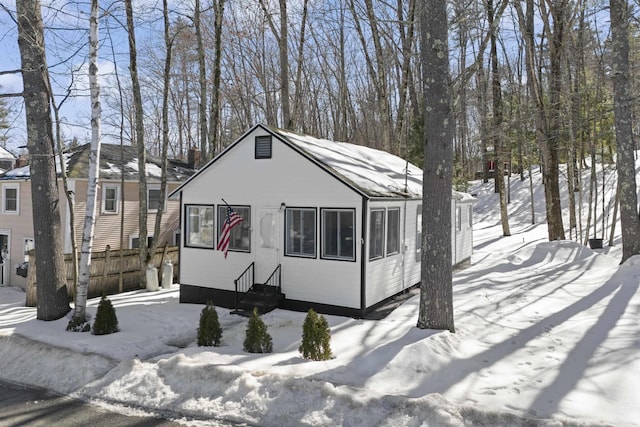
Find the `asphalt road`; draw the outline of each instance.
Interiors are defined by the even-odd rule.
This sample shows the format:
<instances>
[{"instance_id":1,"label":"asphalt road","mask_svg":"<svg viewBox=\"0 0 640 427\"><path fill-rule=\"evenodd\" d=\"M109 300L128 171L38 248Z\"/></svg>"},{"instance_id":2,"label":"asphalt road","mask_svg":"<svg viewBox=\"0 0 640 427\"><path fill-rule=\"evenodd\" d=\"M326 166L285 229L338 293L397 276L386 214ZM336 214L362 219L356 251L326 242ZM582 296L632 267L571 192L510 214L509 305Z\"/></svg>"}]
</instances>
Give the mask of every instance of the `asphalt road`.
<instances>
[{"instance_id":1,"label":"asphalt road","mask_svg":"<svg viewBox=\"0 0 640 427\"><path fill-rule=\"evenodd\" d=\"M0 427L16 427L20 426L39 427L63 426L68 427L82 426L101 427L123 427L127 426L144 427L158 426L165 427L183 426L185 425L159 418L128 416L108 411L100 407L89 404L85 402L54 394L45 390L32 389L0 381Z\"/></svg>"}]
</instances>

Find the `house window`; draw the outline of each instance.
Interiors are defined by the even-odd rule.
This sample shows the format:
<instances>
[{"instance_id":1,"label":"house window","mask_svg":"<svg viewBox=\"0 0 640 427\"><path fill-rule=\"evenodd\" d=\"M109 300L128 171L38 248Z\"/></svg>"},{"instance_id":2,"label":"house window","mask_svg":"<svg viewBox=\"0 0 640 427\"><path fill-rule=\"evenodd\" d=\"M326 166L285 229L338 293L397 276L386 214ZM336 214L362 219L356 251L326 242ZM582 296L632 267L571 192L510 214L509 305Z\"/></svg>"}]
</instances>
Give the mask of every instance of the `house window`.
<instances>
[{"instance_id":1,"label":"house window","mask_svg":"<svg viewBox=\"0 0 640 427\"><path fill-rule=\"evenodd\" d=\"M372 209L370 217L370 231L369 236L370 240L369 251L369 259L372 260L383 257L384 253L384 233L385 211L384 209Z\"/></svg>"},{"instance_id":2,"label":"house window","mask_svg":"<svg viewBox=\"0 0 640 427\"><path fill-rule=\"evenodd\" d=\"M389 208L388 211L387 238L387 255L397 254L399 251L400 219L400 208Z\"/></svg>"},{"instance_id":3,"label":"house window","mask_svg":"<svg viewBox=\"0 0 640 427\"><path fill-rule=\"evenodd\" d=\"M129 248L132 249L136 249L140 247L140 243L139 236L135 235L137 236L130 236L129 239ZM147 246L148 248L152 245L153 241L153 236L147 236Z\"/></svg>"},{"instance_id":4,"label":"house window","mask_svg":"<svg viewBox=\"0 0 640 427\"><path fill-rule=\"evenodd\" d=\"M471 204L468 208L468 224L469 228L473 228L473 219L472 212L472 208Z\"/></svg>"},{"instance_id":5,"label":"house window","mask_svg":"<svg viewBox=\"0 0 640 427\"><path fill-rule=\"evenodd\" d=\"M456 228L457 230L461 230L462 228L462 211L461 207L456 207Z\"/></svg>"},{"instance_id":6,"label":"house window","mask_svg":"<svg viewBox=\"0 0 640 427\"><path fill-rule=\"evenodd\" d=\"M214 248L214 206L203 206L187 205L185 216L185 234L186 238L185 242L185 246L191 247Z\"/></svg>"},{"instance_id":7,"label":"house window","mask_svg":"<svg viewBox=\"0 0 640 427\"><path fill-rule=\"evenodd\" d=\"M102 191L102 213L118 213L119 205L119 185L108 184L103 186Z\"/></svg>"},{"instance_id":8,"label":"house window","mask_svg":"<svg viewBox=\"0 0 640 427\"><path fill-rule=\"evenodd\" d=\"M4 184L2 188L2 213L9 214L19 214L19 184Z\"/></svg>"},{"instance_id":9,"label":"house window","mask_svg":"<svg viewBox=\"0 0 640 427\"><path fill-rule=\"evenodd\" d=\"M267 159L272 157L272 139L270 135L268 136L255 136L255 159Z\"/></svg>"},{"instance_id":10,"label":"house window","mask_svg":"<svg viewBox=\"0 0 640 427\"><path fill-rule=\"evenodd\" d=\"M285 223L286 235L285 244L286 242L285 254L289 256L316 257L316 209L290 208L286 208L286 218Z\"/></svg>"},{"instance_id":11,"label":"house window","mask_svg":"<svg viewBox=\"0 0 640 427\"><path fill-rule=\"evenodd\" d=\"M322 258L355 261L355 254L354 239L355 235L354 228L354 223L355 213L353 209L322 209Z\"/></svg>"},{"instance_id":12,"label":"house window","mask_svg":"<svg viewBox=\"0 0 640 427\"><path fill-rule=\"evenodd\" d=\"M250 240L251 218L251 214L250 207L233 205L232 209L244 220L231 229L228 249L231 251L251 252ZM224 205L218 205L218 215L217 234L219 239L226 216L226 211L227 207Z\"/></svg>"},{"instance_id":13,"label":"house window","mask_svg":"<svg viewBox=\"0 0 640 427\"><path fill-rule=\"evenodd\" d=\"M147 189L147 208L149 212L158 210L160 203L160 188L154 188L152 187ZM165 205L166 207L166 202Z\"/></svg>"},{"instance_id":14,"label":"house window","mask_svg":"<svg viewBox=\"0 0 640 427\"><path fill-rule=\"evenodd\" d=\"M416 222L416 262L421 262L421 258L422 236L422 205L417 205Z\"/></svg>"},{"instance_id":15,"label":"house window","mask_svg":"<svg viewBox=\"0 0 640 427\"><path fill-rule=\"evenodd\" d=\"M24 261L27 262L29 261L29 256L31 251L33 251L35 247L34 244L34 239L32 238L25 238L24 241Z\"/></svg>"}]
</instances>

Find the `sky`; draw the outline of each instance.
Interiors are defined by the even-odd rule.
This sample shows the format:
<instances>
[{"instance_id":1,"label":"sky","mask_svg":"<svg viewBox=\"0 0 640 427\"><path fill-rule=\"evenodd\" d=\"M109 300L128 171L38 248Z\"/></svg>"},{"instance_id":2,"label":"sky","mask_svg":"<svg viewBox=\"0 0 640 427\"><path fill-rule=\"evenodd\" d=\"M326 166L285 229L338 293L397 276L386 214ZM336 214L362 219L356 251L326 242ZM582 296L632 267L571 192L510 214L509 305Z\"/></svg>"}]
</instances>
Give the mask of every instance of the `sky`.
<instances>
[{"instance_id":1,"label":"sky","mask_svg":"<svg viewBox=\"0 0 640 427\"><path fill-rule=\"evenodd\" d=\"M217 308L223 331L221 347L196 347L196 331L202 305L179 304L179 284L154 292L142 290L111 296L122 331L106 336L66 332L67 318L51 322L37 321L35 309L23 307L25 294L16 288L0 288L0 379L43 387L131 415L158 414L192 426L250 425L273 426L555 426L640 426L640 335L637 328L640 312L640 258L635 256L620 266L620 236L615 237L615 246L594 250L571 240L548 242L539 172L533 174L537 224L530 224L528 182L511 177L511 236L503 238L492 183L474 182L469 191L475 194L474 251L469 267L455 272L453 286L456 332L416 329L420 294L413 295L384 319L376 321L330 316L332 360L320 362L304 360L298 351L305 313L277 310L262 316L273 339L273 354L247 354L241 349L248 320L222 308ZM613 193L615 174L606 174L605 205ZM94 315L98 300L89 300L88 313Z\"/></svg>"}]
</instances>

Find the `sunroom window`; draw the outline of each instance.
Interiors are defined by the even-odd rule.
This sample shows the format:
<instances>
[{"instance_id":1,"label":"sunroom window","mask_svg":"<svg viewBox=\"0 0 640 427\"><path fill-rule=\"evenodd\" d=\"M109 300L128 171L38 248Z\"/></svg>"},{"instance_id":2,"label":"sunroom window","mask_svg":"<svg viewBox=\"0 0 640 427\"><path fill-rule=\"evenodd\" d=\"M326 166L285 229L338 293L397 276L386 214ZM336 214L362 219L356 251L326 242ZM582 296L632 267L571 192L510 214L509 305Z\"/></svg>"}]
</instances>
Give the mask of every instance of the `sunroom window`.
<instances>
[{"instance_id":1,"label":"sunroom window","mask_svg":"<svg viewBox=\"0 0 640 427\"><path fill-rule=\"evenodd\" d=\"M328 259L347 260L351 261L355 260L355 254L354 241L355 233L354 220L355 214L353 209L322 209L322 258Z\"/></svg>"},{"instance_id":2,"label":"sunroom window","mask_svg":"<svg viewBox=\"0 0 640 427\"><path fill-rule=\"evenodd\" d=\"M286 208L286 221L285 225L286 233L286 250L285 254L289 256L316 257L316 210L306 208Z\"/></svg>"},{"instance_id":3,"label":"sunroom window","mask_svg":"<svg viewBox=\"0 0 640 427\"><path fill-rule=\"evenodd\" d=\"M384 253L384 237L385 209L372 209L370 217L370 231L369 236L370 240L369 249L369 259L372 260L383 257Z\"/></svg>"},{"instance_id":4,"label":"sunroom window","mask_svg":"<svg viewBox=\"0 0 640 427\"><path fill-rule=\"evenodd\" d=\"M390 208L388 211L387 238L387 255L395 254L399 252L399 248L400 222L400 208Z\"/></svg>"}]
</instances>

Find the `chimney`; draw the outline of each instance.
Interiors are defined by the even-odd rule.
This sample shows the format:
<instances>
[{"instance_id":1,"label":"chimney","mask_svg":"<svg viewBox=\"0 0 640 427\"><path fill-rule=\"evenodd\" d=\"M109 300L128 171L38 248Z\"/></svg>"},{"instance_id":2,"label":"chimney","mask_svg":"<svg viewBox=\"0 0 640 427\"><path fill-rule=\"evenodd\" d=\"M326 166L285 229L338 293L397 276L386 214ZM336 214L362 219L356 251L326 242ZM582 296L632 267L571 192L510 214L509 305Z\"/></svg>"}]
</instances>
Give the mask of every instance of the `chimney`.
<instances>
[{"instance_id":1,"label":"chimney","mask_svg":"<svg viewBox=\"0 0 640 427\"><path fill-rule=\"evenodd\" d=\"M20 154L18 158L15 163L15 168L19 168L25 166L26 166L29 164L27 156L24 154Z\"/></svg>"},{"instance_id":2,"label":"chimney","mask_svg":"<svg viewBox=\"0 0 640 427\"><path fill-rule=\"evenodd\" d=\"M189 168L194 169L198 168L200 165L201 157L200 152L197 148L193 147L191 147L188 151L188 157L187 161L188 165Z\"/></svg>"}]
</instances>

